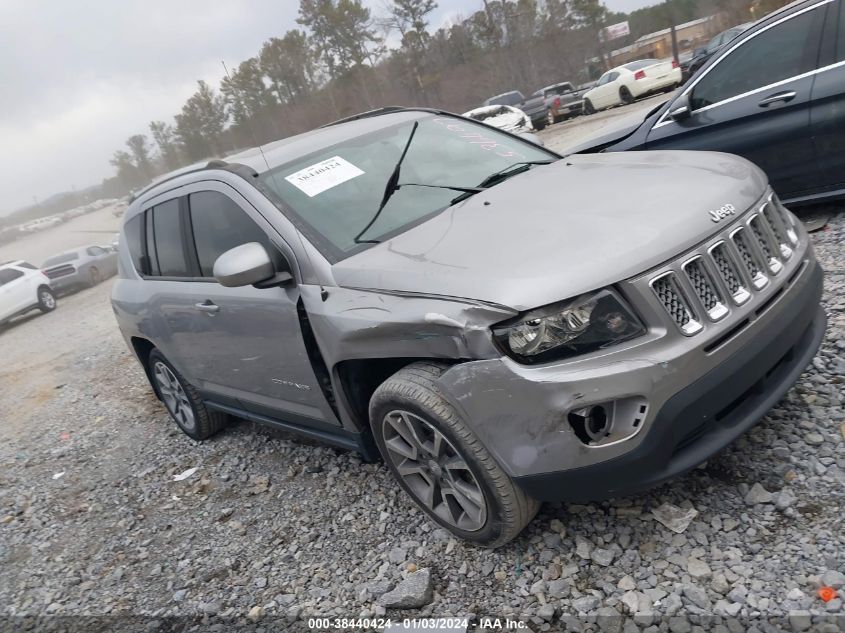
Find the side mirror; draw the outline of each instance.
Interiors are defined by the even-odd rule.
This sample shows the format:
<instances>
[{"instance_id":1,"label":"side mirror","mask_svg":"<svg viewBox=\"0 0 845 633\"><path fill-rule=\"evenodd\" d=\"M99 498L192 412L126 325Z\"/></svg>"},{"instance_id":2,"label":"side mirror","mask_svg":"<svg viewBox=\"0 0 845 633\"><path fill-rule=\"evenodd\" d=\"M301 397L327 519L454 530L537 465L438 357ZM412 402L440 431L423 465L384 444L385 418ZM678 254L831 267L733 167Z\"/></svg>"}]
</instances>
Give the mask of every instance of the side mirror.
<instances>
[{"instance_id":1,"label":"side mirror","mask_svg":"<svg viewBox=\"0 0 845 633\"><path fill-rule=\"evenodd\" d=\"M679 97L671 104L668 115L673 121L678 122L688 119L692 116L692 111L690 101L688 94L686 94Z\"/></svg>"},{"instance_id":2,"label":"side mirror","mask_svg":"<svg viewBox=\"0 0 845 633\"><path fill-rule=\"evenodd\" d=\"M220 255L215 262L213 268L213 277L222 285L228 287L239 287L251 285L270 280L276 275L275 267L269 255L263 246L256 242L249 242L233 248Z\"/></svg>"},{"instance_id":3,"label":"side mirror","mask_svg":"<svg viewBox=\"0 0 845 633\"><path fill-rule=\"evenodd\" d=\"M518 133L520 137L534 144L544 147L545 146L543 140L535 134L528 132Z\"/></svg>"}]
</instances>

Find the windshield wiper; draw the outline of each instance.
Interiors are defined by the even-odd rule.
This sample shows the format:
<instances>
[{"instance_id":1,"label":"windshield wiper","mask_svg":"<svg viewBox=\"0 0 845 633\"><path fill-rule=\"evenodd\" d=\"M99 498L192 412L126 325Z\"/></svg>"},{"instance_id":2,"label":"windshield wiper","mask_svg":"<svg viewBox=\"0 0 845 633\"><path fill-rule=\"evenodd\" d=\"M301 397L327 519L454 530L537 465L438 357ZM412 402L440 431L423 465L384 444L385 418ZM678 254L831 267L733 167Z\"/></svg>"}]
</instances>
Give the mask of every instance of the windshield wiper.
<instances>
[{"instance_id":1,"label":"windshield wiper","mask_svg":"<svg viewBox=\"0 0 845 633\"><path fill-rule=\"evenodd\" d=\"M534 165L545 165L553 162L557 159L546 159L548 160L525 161L514 163L486 177L477 187L486 188L492 186L512 176L525 171Z\"/></svg>"},{"instance_id":2,"label":"windshield wiper","mask_svg":"<svg viewBox=\"0 0 845 633\"><path fill-rule=\"evenodd\" d=\"M399 188L399 178L402 164L410 146L419 125L419 121L415 121L412 128L401 155L394 168L386 184L381 202L375 214L367 224L354 238L354 243L364 243L369 240L360 240L361 236L376 222L387 203L393 195Z\"/></svg>"}]
</instances>

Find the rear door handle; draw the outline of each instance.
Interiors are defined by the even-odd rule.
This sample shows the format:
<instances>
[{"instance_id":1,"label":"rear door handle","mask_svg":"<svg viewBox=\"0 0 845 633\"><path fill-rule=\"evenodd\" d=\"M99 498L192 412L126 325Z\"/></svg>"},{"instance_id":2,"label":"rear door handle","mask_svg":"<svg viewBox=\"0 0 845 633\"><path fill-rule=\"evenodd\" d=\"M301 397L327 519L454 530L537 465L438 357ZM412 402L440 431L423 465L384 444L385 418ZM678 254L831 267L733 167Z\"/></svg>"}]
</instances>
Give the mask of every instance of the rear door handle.
<instances>
[{"instance_id":1,"label":"rear door handle","mask_svg":"<svg viewBox=\"0 0 845 633\"><path fill-rule=\"evenodd\" d=\"M779 102L788 102L795 98L797 93L794 91L785 91L787 92L782 92L771 95L759 101L758 106L763 107L767 107L771 104Z\"/></svg>"},{"instance_id":2,"label":"rear door handle","mask_svg":"<svg viewBox=\"0 0 845 633\"><path fill-rule=\"evenodd\" d=\"M212 314L216 313L220 310L219 306L215 304L209 300L205 302L195 304L195 308L202 312Z\"/></svg>"}]
</instances>

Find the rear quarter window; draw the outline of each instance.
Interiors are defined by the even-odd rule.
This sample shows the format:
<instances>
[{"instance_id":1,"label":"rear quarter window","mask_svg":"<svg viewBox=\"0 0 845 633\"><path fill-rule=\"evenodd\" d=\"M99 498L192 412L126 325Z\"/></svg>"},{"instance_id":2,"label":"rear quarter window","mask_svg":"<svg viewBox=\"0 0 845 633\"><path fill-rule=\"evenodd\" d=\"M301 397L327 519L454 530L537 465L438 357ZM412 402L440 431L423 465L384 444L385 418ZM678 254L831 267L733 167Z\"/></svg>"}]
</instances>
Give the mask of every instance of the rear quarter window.
<instances>
[{"instance_id":1,"label":"rear quarter window","mask_svg":"<svg viewBox=\"0 0 845 633\"><path fill-rule=\"evenodd\" d=\"M124 229L124 238L134 267L137 272L141 274L146 274L149 272L145 266L143 242L143 214L139 214L134 217L125 224Z\"/></svg>"}]
</instances>

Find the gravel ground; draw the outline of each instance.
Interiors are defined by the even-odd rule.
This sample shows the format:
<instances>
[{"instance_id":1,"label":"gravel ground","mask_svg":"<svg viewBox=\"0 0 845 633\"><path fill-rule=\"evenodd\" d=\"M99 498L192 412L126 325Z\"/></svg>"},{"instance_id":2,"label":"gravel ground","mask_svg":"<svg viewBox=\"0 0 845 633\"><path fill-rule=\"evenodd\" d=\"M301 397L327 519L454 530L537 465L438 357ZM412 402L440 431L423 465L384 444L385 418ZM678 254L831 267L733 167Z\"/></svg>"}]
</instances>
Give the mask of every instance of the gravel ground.
<instances>
[{"instance_id":1,"label":"gravel ground","mask_svg":"<svg viewBox=\"0 0 845 633\"><path fill-rule=\"evenodd\" d=\"M105 616L125 630L134 615L141 630L171 630L175 623L197 630L246 626L278 630L299 618L289 629L308 630L308 616L517 616L534 630L689 631L844 630L845 568L845 411L845 214L838 214L813 240L827 273L825 299L830 326L821 351L796 386L759 425L701 469L645 495L582 506L547 504L520 538L493 552L457 542L427 521L401 493L381 464L363 464L355 455L313 445L242 422L210 441L197 443L178 432L154 397L117 331L108 302L109 283L65 299L55 313L23 320L0 334L0 620L0 628L23 626L17 616ZM420 608L384 610L400 591L382 595L407 576L416 586L407 591L426 602L426 571L433 589L432 602ZM666 528L666 504L691 521L680 534ZM820 585L832 586L838 595L825 604L817 594ZM46 619L73 627L84 620Z\"/></svg>"}]
</instances>

